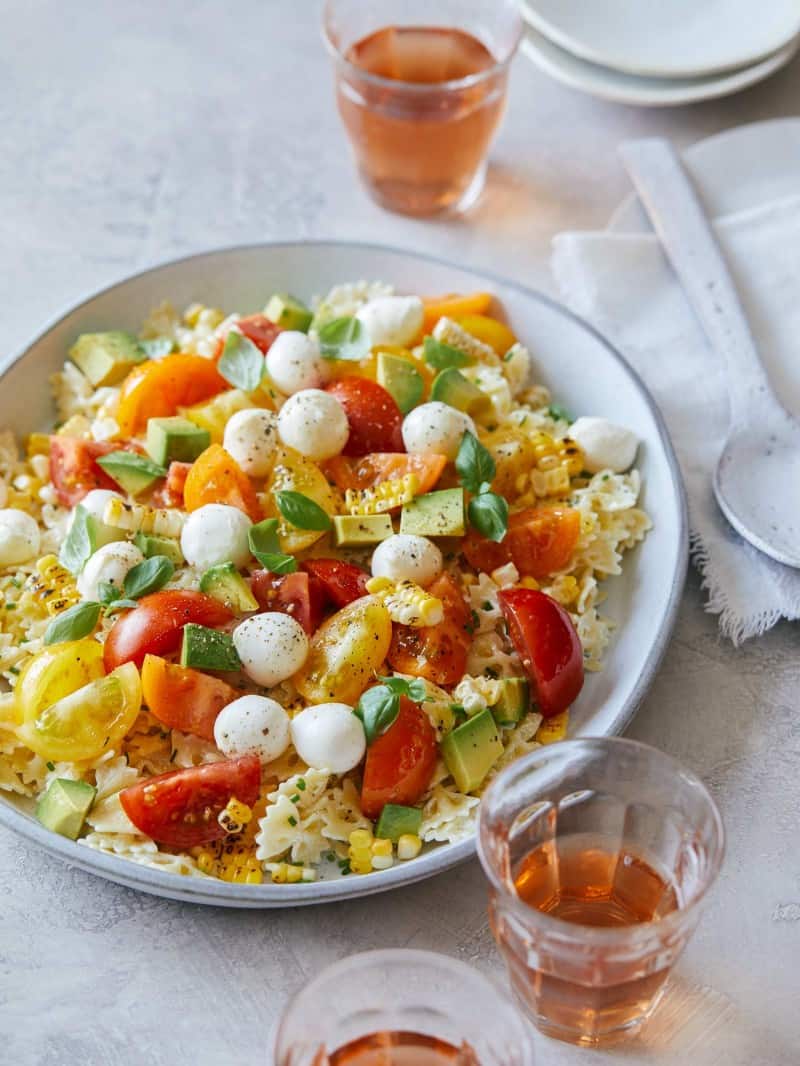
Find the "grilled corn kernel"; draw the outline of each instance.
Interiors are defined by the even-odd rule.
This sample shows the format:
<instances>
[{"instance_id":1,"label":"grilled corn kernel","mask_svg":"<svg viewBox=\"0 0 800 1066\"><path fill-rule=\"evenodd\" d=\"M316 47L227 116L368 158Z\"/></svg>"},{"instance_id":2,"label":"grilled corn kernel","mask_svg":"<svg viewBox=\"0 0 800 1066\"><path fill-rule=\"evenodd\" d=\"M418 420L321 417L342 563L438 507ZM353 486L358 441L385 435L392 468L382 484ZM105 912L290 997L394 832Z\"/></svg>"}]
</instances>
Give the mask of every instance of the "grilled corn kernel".
<instances>
[{"instance_id":1,"label":"grilled corn kernel","mask_svg":"<svg viewBox=\"0 0 800 1066\"><path fill-rule=\"evenodd\" d=\"M397 845L397 857L399 860L406 861L417 857L422 849L422 842L419 836L415 834L403 834L398 838Z\"/></svg>"},{"instance_id":2,"label":"grilled corn kernel","mask_svg":"<svg viewBox=\"0 0 800 1066\"><path fill-rule=\"evenodd\" d=\"M218 816L218 822L228 835L238 833L248 824L252 817L252 809L234 798L232 798Z\"/></svg>"},{"instance_id":3,"label":"grilled corn kernel","mask_svg":"<svg viewBox=\"0 0 800 1066\"><path fill-rule=\"evenodd\" d=\"M478 339L453 320L445 316L439 319L433 331L433 337L437 340L459 350L479 362L493 366L500 366L500 361L496 352L491 346Z\"/></svg>"},{"instance_id":4,"label":"grilled corn kernel","mask_svg":"<svg viewBox=\"0 0 800 1066\"><path fill-rule=\"evenodd\" d=\"M544 471L551 470L558 466L564 466L569 476L573 477L578 475L582 472L584 460L582 450L575 441L568 437L557 439L542 431L533 434L532 440L536 464L539 470Z\"/></svg>"},{"instance_id":5,"label":"grilled corn kernel","mask_svg":"<svg viewBox=\"0 0 800 1066\"><path fill-rule=\"evenodd\" d=\"M345 493L345 507L350 515L370 515L388 512L410 502L416 494L420 482L416 474L410 473L401 478L383 481L371 488L354 490L348 489Z\"/></svg>"},{"instance_id":6,"label":"grilled corn kernel","mask_svg":"<svg viewBox=\"0 0 800 1066\"><path fill-rule=\"evenodd\" d=\"M55 555L51 554L40 558L36 565L36 574L29 577L27 585L34 599L40 606L44 606L50 616L55 615L79 602L81 598L73 576L59 561Z\"/></svg>"},{"instance_id":7,"label":"grilled corn kernel","mask_svg":"<svg viewBox=\"0 0 800 1066\"><path fill-rule=\"evenodd\" d=\"M566 736L569 723L569 711L564 711L557 715L543 721L539 727L535 736L535 740L541 744L546 745L562 740Z\"/></svg>"},{"instance_id":8,"label":"grilled corn kernel","mask_svg":"<svg viewBox=\"0 0 800 1066\"><path fill-rule=\"evenodd\" d=\"M519 583L520 587L531 589L538 590L540 586L538 582L533 578L528 576L521 579Z\"/></svg>"},{"instance_id":9,"label":"grilled corn kernel","mask_svg":"<svg viewBox=\"0 0 800 1066\"><path fill-rule=\"evenodd\" d=\"M371 845L371 851L373 856L392 856L392 842L390 839L376 838Z\"/></svg>"},{"instance_id":10,"label":"grilled corn kernel","mask_svg":"<svg viewBox=\"0 0 800 1066\"><path fill-rule=\"evenodd\" d=\"M361 847L371 847L373 839L373 834L371 830L367 829L357 829L352 831L349 838L349 842L351 846L356 848Z\"/></svg>"},{"instance_id":11,"label":"grilled corn kernel","mask_svg":"<svg viewBox=\"0 0 800 1066\"><path fill-rule=\"evenodd\" d=\"M424 627L437 625L442 622L444 614L442 601L428 593L415 583L408 581L394 582L384 577L377 577L369 580L366 585L367 591L381 599L393 622L414 627Z\"/></svg>"},{"instance_id":12,"label":"grilled corn kernel","mask_svg":"<svg viewBox=\"0 0 800 1066\"><path fill-rule=\"evenodd\" d=\"M174 509L151 508L145 505L127 503L120 499L114 498L109 501L104 511L103 520L107 525L130 532L140 532L178 539L181 534L185 520L185 514Z\"/></svg>"}]
</instances>

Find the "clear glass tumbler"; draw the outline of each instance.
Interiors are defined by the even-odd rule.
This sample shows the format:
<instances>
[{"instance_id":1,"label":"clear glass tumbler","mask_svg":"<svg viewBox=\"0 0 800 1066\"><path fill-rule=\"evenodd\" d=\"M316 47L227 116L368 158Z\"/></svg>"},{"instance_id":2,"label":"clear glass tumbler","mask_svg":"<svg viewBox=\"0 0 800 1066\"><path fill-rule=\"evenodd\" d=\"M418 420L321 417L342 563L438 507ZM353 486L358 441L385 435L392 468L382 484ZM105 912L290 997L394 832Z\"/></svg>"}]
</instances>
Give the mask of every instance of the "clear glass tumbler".
<instances>
[{"instance_id":1,"label":"clear glass tumbler","mask_svg":"<svg viewBox=\"0 0 800 1066\"><path fill-rule=\"evenodd\" d=\"M334 63L338 107L355 155L358 170L369 192L380 204L392 210L419 216L466 209L478 198L485 182L487 153L505 108L508 68L521 40L522 26L517 0L363 0L326 0L323 18L323 34Z\"/></svg>"},{"instance_id":2,"label":"clear glass tumbler","mask_svg":"<svg viewBox=\"0 0 800 1066\"><path fill-rule=\"evenodd\" d=\"M508 999L472 968L449 957L421 950L376 950L351 956L332 965L299 991L288 1004L275 1032L274 1066L481 1066L533 1066L532 1046L524 1024Z\"/></svg>"},{"instance_id":3,"label":"clear glass tumbler","mask_svg":"<svg viewBox=\"0 0 800 1066\"><path fill-rule=\"evenodd\" d=\"M571 739L533 752L499 775L485 794L480 808L479 855L490 884L490 921L518 1003L540 1030L563 1041L592 1046L614 1042L635 1032L654 1009L670 971L697 925L701 901L717 875L725 847L720 814L701 780L670 757L630 739Z\"/></svg>"}]
</instances>

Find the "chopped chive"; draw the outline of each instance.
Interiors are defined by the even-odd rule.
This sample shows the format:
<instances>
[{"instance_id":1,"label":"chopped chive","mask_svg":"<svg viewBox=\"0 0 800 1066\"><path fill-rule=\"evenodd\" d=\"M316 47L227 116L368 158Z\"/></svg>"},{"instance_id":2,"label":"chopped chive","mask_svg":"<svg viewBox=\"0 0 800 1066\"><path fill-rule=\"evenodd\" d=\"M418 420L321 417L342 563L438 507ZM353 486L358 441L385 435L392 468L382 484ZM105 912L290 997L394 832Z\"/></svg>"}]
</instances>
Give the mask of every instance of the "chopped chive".
<instances>
[{"instance_id":1,"label":"chopped chive","mask_svg":"<svg viewBox=\"0 0 800 1066\"><path fill-rule=\"evenodd\" d=\"M296 794L291 797L290 796L290 801L294 804L295 804L299 803L300 799L300 798L299 794Z\"/></svg>"},{"instance_id":2,"label":"chopped chive","mask_svg":"<svg viewBox=\"0 0 800 1066\"><path fill-rule=\"evenodd\" d=\"M55 770L55 766L53 762L51 761L47 761L46 765L47 769L51 772Z\"/></svg>"},{"instance_id":3,"label":"chopped chive","mask_svg":"<svg viewBox=\"0 0 800 1066\"><path fill-rule=\"evenodd\" d=\"M299 778L296 784L296 786L300 791L304 791L306 788L306 783L303 778Z\"/></svg>"},{"instance_id":4,"label":"chopped chive","mask_svg":"<svg viewBox=\"0 0 800 1066\"><path fill-rule=\"evenodd\" d=\"M491 602L487 600L482 605L482 610L487 611L488 611L492 610L493 606Z\"/></svg>"},{"instance_id":5,"label":"chopped chive","mask_svg":"<svg viewBox=\"0 0 800 1066\"><path fill-rule=\"evenodd\" d=\"M293 827L297 827L297 820L294 816L290 816L288 819L288 823Z\"/></svg>"},{"instance_id":6,"label":"chopped chive","mask_svg":"<svg viewBox=\"0 0 800 1066\"><path fill-rule=\"evenodd\" d=\"M5 603L5 609L9 611L16 610L18 605L17 603L9 601Z\"/></svg>"},{"instance_id":7,"label":"chopped chive","mask_svg":"<svg viewBox=\"0 0 800 1066\"><path fill-rule=\"evenodd\" d=\"M15 666L10 666L8 672L15 676L18 676L20 672L20 668Z\"/></svg>"}]
</instances>

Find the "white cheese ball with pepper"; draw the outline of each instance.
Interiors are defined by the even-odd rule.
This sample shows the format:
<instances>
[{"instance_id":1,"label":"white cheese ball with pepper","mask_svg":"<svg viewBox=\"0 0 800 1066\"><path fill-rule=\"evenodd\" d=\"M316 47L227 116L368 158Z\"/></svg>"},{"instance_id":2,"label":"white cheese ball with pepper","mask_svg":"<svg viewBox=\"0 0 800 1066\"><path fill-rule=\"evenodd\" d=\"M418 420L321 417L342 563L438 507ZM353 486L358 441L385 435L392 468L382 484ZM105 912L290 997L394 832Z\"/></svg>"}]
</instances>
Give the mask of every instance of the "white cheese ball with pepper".
<instances>
[{"instance_id":1,"label":"white cheese ball with pepper","mask_svg":"<svg viewBox=\"0 0 800 1066\"><path fill-rule=\"evenodd\" d=\"M273 412L258 408L240 410L233 414L227 423L224 431L223 446L245 473L250 477L259 478L268 477L274 464L278 439L277 418Z\"/></svg>"},{"instance_id":2,"label":"white cheese ball with pepper","mask_svg":"<svg viewBox=\"0 0 800 1066\"><path fill-rule=\"evenodd\" d=\"M318 342L315 338L301 332L288 330L279 333L271 345L266 357L266 366L269 376L279 390L289 396L306 389L318 388L328 381L330 374L329 364L322 356Z\"/></svg>"},{"instance_id":3,"label":"white cheese ball with pepper","mask_svg":"<svg viewBox=\"0 0 800 1066\"><path fill-rule=\"evenodd\" d=\"M119 598L123 596L125 579L130 570L144 561L144 555L135 545L129 542L120 541L107 544L101 547L89 558L77 579L77 589L85 600L100 600L104 585L113 585Z\"/></svg>"},{"instance_id":4,"label":"white cheese ball with pepper","mask_svg":"<svg viewBox=\"0 0 800 1066\"><path fill-rule=\"evenodd\" d=\"M470 416L443 402L433 401L416 407L406 415L402 427L403 442L408 453L415 454L435 453L444 455L450 460L455 460L465 431L476 435L475 424Z\"/></svg>"},{"instance_id":5,"label":"white cheese ball with pepper","mask_svg":"<svg viewBox=\"0 0 800 1066\"><path fill-rule=\"evenodd\" d=\"M328 703L308 707L296 714L291 722L291 738L298 755L310 767L316 769L326 769L336 774L346 773L359 765L366 751L366 741L364 727L349 705L340 703Z\"/></svg>"},{"instance_id":6,"label":"white cheese ball with pepper","mask_svg":"<svg viewBox=\"0 0 800 1066\"><path fill-rule=\"evenodd\" d=\"M302 626L290 615L277 612L265 612L251 617L239 624L233 633L233 641L244 670L252 680L266 688L271 687L295 674L305 663L309 650L308 638Z\"/></svg>"},{"instance_id":7,"label":"white cheese ball with pepper","mask_svg":"<svg viewBox=\"0 0 800 1066\"><path fill-rule=\"evenodd\" d=\"M249 533L252 523L248 516L238 508L223 504L205 504L189 515L181 533L181 548L186 561L191 565L202 570L230 561L238 568L243 567L251 557L249 546Z\"/></svg>"},{"instance_id":8,"label":"white cheese ball with pepper","mask_svg":"<svg viewBox=\"0 0 800 1066\"><path fill-rule=\"evenodd\" d=\"M286 710L276 701L265 696L250 694L233 701L221 710L214 724L214 739L219 750L228 757L236 757L248 754L257 754L263 763L269 763L283 755L290 743L290 723Z\"/></svg>"},{"instance_id":9,"label":"white cheese ball with pepper","mask_svg":"<svg viewBox=\"0 0 800 1066\"><path fill-rule=\"evenodd\" d=\"M406 346L411 344L417 337L422 329L424 317L424 304L418 296L383 296L369 301L356 312L356 317L364 325L372 347L379 345Z\"/></svg>"},{"instance_id":10,"label":"white cheese ball with pepper","mask_svg":"<svg viewBox=\"0 0 800 1066\"><path fill-rule=\"evenodd\" d=\"M278 418L278 429L282 442L313 461L323 461L341 453L349 437L349 424L343 406L333 395L318 389L305 389L291 396L281 409Z\"/></svg>"},{"instance_id":11,"label":"white cheese ball with pepper","mask_svg":"<svg viewBox=\"0 0 800 1066\"><path fill-rule=\"evenodd\" d=\"M11 508L0 510L0 567L12 566L27 562L38 554L40 547L40 530L34 518L26 513L16 509Z\"/></svg>"},{"instance_id":12,"label":"white cheese ball with pepper","mask_svg":"<svg viewBox=\"0 0 800 1066\"><path fill-rule=\"evenodd\" d=\"M578 418L570 427L569 435L583 451L585 469L590 473L598 473L604 470L621 473L627 470L634 462L639 442L635 434L627 428L615 424L604 418L591 416Z\"/></svg>"},{"instance_id":13,"label":"white cheese ball with pepper","mask_svg":"<svg viewBox=\"0 0 800 1066\"><path fill-rule=\"evenodd\" d=\"M440 549L426 537L408 534L394 534L380 543L373 553L371 564L371 570L374 577L385 577L395 582L410 581L424 588L429 585L443 572L443 558Z\"/></svg>"}]
</instances>

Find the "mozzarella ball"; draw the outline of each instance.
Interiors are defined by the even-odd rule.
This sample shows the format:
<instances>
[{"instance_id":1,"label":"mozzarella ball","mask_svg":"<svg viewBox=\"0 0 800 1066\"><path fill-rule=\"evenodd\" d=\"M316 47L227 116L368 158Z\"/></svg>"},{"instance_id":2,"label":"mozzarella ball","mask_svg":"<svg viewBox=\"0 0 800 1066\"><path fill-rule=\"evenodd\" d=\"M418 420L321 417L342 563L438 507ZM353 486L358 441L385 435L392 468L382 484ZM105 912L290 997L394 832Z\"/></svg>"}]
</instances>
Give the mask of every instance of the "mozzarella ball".
<instances>
[{"instance_id":1,"label":"mozzarella ball","mask_svg":"<svg viewBox=\"0 0 800 1066\"><path fill-rule=\"evenodd\" d=\"M309 707L295 715L291 722L291 738L298 755L310 768L325 769L337 774L343 774L354 768L361 762L366 750L366 741L364 727L349 705L338 703L329 703Z\"/></svg>"},{"instance_id":2,"label":"mozzarella ball","mask_svg":"<svg viewBox=\"0 0 800 1066\"><path fill-rule=\"evenodd\" d=\"M263 763L268 763L280 757L288 748L290 741L290 727L289 718L283 707L275 700L259 695L245 695L222 708L214 723L214 739L219 750L228 757L235 757L247 754L257 754Z\"/></svg>"},{"instance_id":3,"label":"mozzarella ball","mask_svg":"<svg viewBox=\"0 0 800 1066\"><path fill-rule=\"evenodd\" d=\"M247 475L257 478L268 477L273 467L278 440L277 419L274 413L264 409L253 408L235 412L226 424L224 433L223 446Z\"/></svg>"},{"instance_id":4,"label":"mozzarella ball","mask_svg":"<svg viewBox=\"0 0 800 1066\"><path fill-rule=\"evenodd\" d=\"M233 632L234 645L247 675L258 684L268 688L293 675L304 665L309 651L308 638L302 626L291 615L275 612L268 612L252 616L241 623Z\"/></svg>"},{"instance_id":5,"label":"mozzarella ball","mask_svg":"<svg viewBox=\"0 0 800 1066\"><path fill-rule=\"evenodd\" d=\"M237 508L221 504L206 504L189 515L181 533L181 549L186 560L190 565L204 569L230 561L239 569L250 560L248 537L252 522L246 514Z\"/></svg>"},{"instance_id":6,"label":"mozzarella ball","mask_svg":"<svg viewBox=\"0 0 800 1066\"><path fill-rule=\"evenodd\" d=\"M132 543L122 541L108 544L98 549L89 559L77 579L77 589L85 600L99 600L101 596L101 585L107 583L114 585L119 597L124 595L123 589L124 581L129 571L145 560L142 552Z\"/></svg>"},{"instance_id":7,"label":"mozzarella ball","mask_svg":"<svg viewBox=\"0 0 800 1066\"><path fill-rule=\"evenodd\" d=\"M356 313L356 317L364 326L368 334L371 346L384 345L405 346L411 344L419 334L423 324L424 310L422 299L415 296L388 296L377 298L368 302Z\"/></svg>"},{"instance_id":8,"label":"mozzarella ball","mask_svg":"<svg viewBox=\"0 0 800 1066\"><path fill-rule=\"evenodd\" d=\"M438 547L426 537L406 534L395 534L380 543L373 553L371 567L373 576L389 578L394 581L411 581L422 587L429 585L441 574L443 566L442 554Z\"/></svg>"},{"instance_id":9,"label":"mozzarella ball","mask_svg":"<svg viewBox=\"0 0 800 1066\"><path fill-rule=\"evenodd\" d=\"M408 453L415 454L436 453L446 455L450 461L456 458L463 436L466 431L476 435L476 427L470 416L442 402L434 401L420 405L406 415L402 427L403 442Z\"/></svg>"},{"instance_id":10,"label":"mozzarella ball","mask_svg":"<svg viewBox=\"0 0 800 1066\"><path fill-rule=\"evenodd\" d=\"M279 390L287 395L291 395L301 390L317 388L326 383L329 378L329 364L321 355L319 343L316 339L298 331L283 331L277 335L266 356L266 365L269 376Z\"/></svg>"},{"instance_id":11,"label":"mozzarella ball","mask_svg":"<svg viewBox=\"0 0 800 1066\"><path fill-rule=\"evenodd\" d=\"M617 473L625 472L634 462L638 446L638 438L629 430L600 417L580 417L570 428L569 436L579 445L584 454L584 468L590 473L597 473L604 470L610 470Z\"/></svg>"},{"instance_id":12,"label":"mozzarella ball","mask_svg":"<svg viewBox=\"0 0 800 1066\"><path fill-rule=\"evenodd\" d=\"M308 389L295 393L281 408L278 418L278 429L282 442L314 461L321 461L339 454L347 442L349 435L349 424L343 407L335 397L318 389Z\"/></svg>"},{"instance_id":13,"label":"mozzarella ball","mask_svg":"<svg viewBox=\"0 0 800 1066\"><path fill-rule=\"evenodd\" d=\"M33 517L22 511L15 509L2 509L0 513L0 568L24 563L34 558L40 550L40 531L37 523Z\"/></svg>"},{"instance_id":14,"label":"mozzarella ball","mask_svg":"<svg viewBox=\"0 0 800 1066\"><path fill-rule=\"evenodd\" d=\"M90 491L79 503L94 520L95 545L99 547L125 538L125 532L117 528L106 524L103 519L106 507L112 499L123 500L122 495L112 490L102 489L96 489Z\"/></svg>"}]
</instances>

